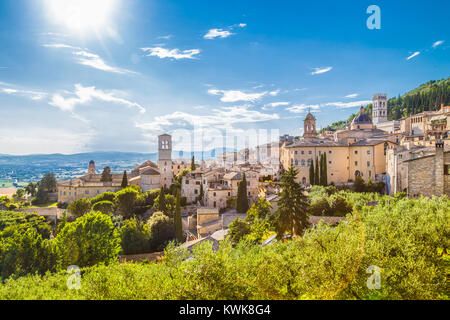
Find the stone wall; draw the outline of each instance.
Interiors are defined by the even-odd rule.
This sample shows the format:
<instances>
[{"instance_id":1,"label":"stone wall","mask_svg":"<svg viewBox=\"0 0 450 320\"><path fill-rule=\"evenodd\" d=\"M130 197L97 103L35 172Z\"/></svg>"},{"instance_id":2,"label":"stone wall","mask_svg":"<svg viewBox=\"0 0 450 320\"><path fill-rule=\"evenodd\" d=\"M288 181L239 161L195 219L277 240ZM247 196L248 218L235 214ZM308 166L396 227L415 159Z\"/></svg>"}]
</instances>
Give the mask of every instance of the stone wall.
<instances>
[{"instance_id":1,"label":"stone wall","mask_svg":"<svg viewBox=\"0 0 450 320\"><path fill-rule=\"evenodd\" d=\"M427 156L422 158L414 159L408 163L408 196L413 197L420 196L418 195L430 196L434 195L435 190L434 171L434 156Z\"/></svg>"}]
</instances>

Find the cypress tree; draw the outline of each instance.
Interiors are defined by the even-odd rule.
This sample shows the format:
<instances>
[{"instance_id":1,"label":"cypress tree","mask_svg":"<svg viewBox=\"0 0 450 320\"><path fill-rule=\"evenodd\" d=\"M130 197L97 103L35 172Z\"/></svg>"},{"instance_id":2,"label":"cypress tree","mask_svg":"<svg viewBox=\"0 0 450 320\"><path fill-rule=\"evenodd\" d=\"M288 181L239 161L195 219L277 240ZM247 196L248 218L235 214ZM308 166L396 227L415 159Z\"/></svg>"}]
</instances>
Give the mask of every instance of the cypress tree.
<instances>
[{"instance_id":1,"label":"cypress tree","mask_svg":"<svg viewBox=\"0 0 450 320\"><path fill-rule=\"evenodd\" d=\"M129 186L128 185L127 171L125 169L123 176L122 182L121 184L121 188L123 189Z\"/></svg>"},{"instance_id":2,"label":"cypress tree","mask_svg":"<svg viewBox=\"0 0 450 320\"><path fill-rule=\"evenodd\" d=\"M315 185L319 185L320 183L320 166L318 157L316 155L316 160L315 173L315 177L314 182L315 180Z\"/></svg>"},{"instance_id":3,"label":"cypress tree","mask_svg":"<svg viewBox=\"0 0 450 320\"><path fill-rule=\"evenodd\" d=\"M246 176L244 172L243 180L238 184L238 190L236 208L237 213L245 213L247 212L249 208L247 192L247 185Z\"/></svg>"},{"instance_id":4,"label":"cypress tree","mask_svg":"<svg viewBox=\"0 0 450 320\"><path fill-rule=\"evenodd\" d=\"M323 162L323 166L322 170L323 174L323 185L326 186L328 185L327 166L327 156L325 152L323 156L324 157Z\"/></svg>"},{"instance_id":5,"label":"cypress tree","mask_svg":"<svg viewBox=\"0 0 450 320\"><path fill-rule=\"evenodd\" d=\"M191 169L192 171L196 170L195 159L194 155L193 157L192 155L191 165Z\"/></svg>"},{"instance_id":6,"label":"cypress tree","mask_svg":"<svg viewBox=\"0 0 450 320\"><path fill-rule=\"evenodd\" d=\"M174 219L174 223L176 239L181 242L183 242L183 234L182 225L181 208L180 191L179 189L177 190L176 205Z\"/></svg>"},{"instance_id":7,"label":"cypress tree","mask_svg":"<svg viewBox=\"0 0 450 320\"><path fill-rule=\"evenodd\" d=\"M158 211L163 212L165 214L167 214L167 208L165 200L165 192L163 187L161 187L159 196Z\"/></svg>"},{"instance_id":8,"label":"cypress tree","mask_svg":"<svg viewBox=\"0 0 450 320\"><path fill-rule=\"evenodd\" d=\"M314 165L314 161L311 161L309 173L309 177L310 185L314 185L315 183L315 174Z\"/></svg>"},{"instance_id":9,"label":"cypress tree","mask_svg":"<svg viewBox=\"0 0 450 320\"><path fill-rule=\"evenodd\" d=\"M112 177L111 170L109 166L108 166L104 168L102 173L101 176L101 182L112 182Z\"/></svg>"}]
</instances>

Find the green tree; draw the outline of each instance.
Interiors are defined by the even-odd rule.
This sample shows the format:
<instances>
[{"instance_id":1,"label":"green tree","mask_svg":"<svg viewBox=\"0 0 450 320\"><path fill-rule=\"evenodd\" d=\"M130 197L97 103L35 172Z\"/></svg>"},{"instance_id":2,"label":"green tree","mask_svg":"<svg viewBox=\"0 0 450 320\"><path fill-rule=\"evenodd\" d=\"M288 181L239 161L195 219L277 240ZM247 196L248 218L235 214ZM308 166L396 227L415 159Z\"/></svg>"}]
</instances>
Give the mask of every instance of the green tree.
<instances>
[{"instance_id":1,"label":"green tree","mask_svg":"<svg viewBox=\"0 0 450 320\"><path fill-rule=\"evenodd\" d=\"M167 214L168 209L167 211L165 192L163 187L161 187L159 195L157 199L157 210L166 214ZM156 203L156 200L155 201Z\"/></svg>"},{"instance_id":2,"label":"green tree","mask_svg":"<svg viewBox=\"0 0 450 320\"><path fill-rule=\"evenodd\" d=\"M244 220L238 219L234 219L236 220L232 221L228 228L229 228L229 231L228 236L233 243L235 244L239 242L251 233L251 224L248 222Z\"/></svg>"},{"instance_id":3,"label":"green tree","mask_svg":"<svg viewBox=\"0 0 450 320\"><path fill-rule=\"evenodd\" d=\"M77 217L77 218L82 216L89 212L91 209L91 202L89 198L81 198L79 199L74 201L69 205L67 209L72 216Z\"/></svg>"},{"instance_id":4,"label":"green tree","mask_svg":"<svg viewBox=\"0 0 450 320\"><path fill-rule=\"evenodd\" d=\"M112 177L111 170L109 166L106 166L103 170L100 181L103 182L112 182Z\"/></svg>"},{"instance_id":5,"label":"green tree","mask_svg":"<svg viewBox=\"0 0 450 320\"><path fill-rule=\"evenodd\" d=\"M323 170L322 168L321 173L323 173L323 186L327 186L328 184L328 167L326 151L323 155Z\"/></svg>"},{"instance_id":6,"label":"green tree","mask_svg":"<svg viewBox=\"0 0 450 320\"><path fill-rule=\"evenodd\" d=\"M123 174L122 182L121 184L121 188L123 189L129 186L128 185L127 171L125 170Z\"/></svg>"},{"instance_id":7,"label":"green tree","mask_svg":"<svg viewBox=\"0 0 450 320\"><path fill-rule=\"evenodd\" d=\"M311 162L309 170L309 176L310 184L311 186L315 185L315 176L314 161L311 161Z\"/></svg>"},{"instance_id":8,"label":"green tree","mask_svg":"<svg viewBox=\"0 0 450 320\"><path fill-rule=\"evenodd\" d=\"M320 185L320 165L318 157L316 155L315 170L315 175L314 182L315 180L315 185Z\"/></svg>"},{"instance_id":9,"label":"green tree","mask_svg":"<svg viewBox=\"0 0 450 320\"><path fill-rule=\"evenodd\" d=\"M309 225L307 196L306 198L303 188L300 183L295 182L298 171L292 166L282 175L281 182L281 189L282 189L278 203L278 208L276 212L276 217L275 226L278 238L281 239L287 231L288 233L289 231L291 239L294 235L302 235Z\"/></svg>"},{"instance_id":10,"label":"green tree","mask_svg":"<svg viewBox=\"0 0 450 320\"><path fill-rule=\"evenodd\" d=\"M109 214L107 215L113 214L115 210L115 206L113 202L109 201L101 201L96 203L92 206L92 210L100 212L104 214Z\"/></svg>"},{"instance_id":11,"label":"green tree","mask_svg":"<svg viewBox=\"0 0 450 320\"><path fill-rule=\"evenodd\" d=\"M152 216L147 222L149 226L150 230L152 246L153 250L162 251L169 242L175 239L175 231L174 226L173 219L169 218L167 215L162 212L155 212Z\"/></svg>"},{"instance_id":12,"label":"green tree","mask_svg":"<svg viewBox=\"0 0 450 320\"><path fill-rule=\"evenodd\" d=\"M121 190L116 193L116 206L118 209L121 215L125 218L127 218L135 214L136 202L140 194L137 190L131 187L127 187L127 188Z\"/></svg>"},{"instance_id":13,"label":"green tree","mask_svg":"<svg viewBox=\"0 0 450 320\"><path fill-rule=\"evenodd\" d=\"M45 174L41 181L39 183L38 187L43 189L44 191L49 192L55 192L57 188L57 184L55 176L53 173L48 173L46 174Z\"/></svg>"},{"instance_id":14,"label":"green tree","mask_svg":"<svg viewBox=\"0 0 450 320\"><path fill-rule=\"evenodd\" d=\"M181 211L181 207L180 190L178 190L176 200L176 205L174 217L174 223L176 239L180 242L183 242L183 237L182 222Z\"/></svg>"},{"instance_id":15,"label":"green tree","mask_svg":"<svg viewBox=\"0 0 450 320\"><path fill-rule=\"evenodd\" d=\"M107 201L112 202L114 203L116 199L116 193L112 192L105 192L103 193L102 193L93 198L91 198L91 204L93 205L98 202Z\"/></svg>"},{"instance_id":16,"label":"green tree","mask_svg":"<svg viewBox=\"0 0 450 320\"><path fill-rule=\"evenodd\" d=\"M356 192L365 192L366 190L366 186L364 182L364 181L361 176L357 176L355 179L354 185L353 186L353 190Z\"/></svg>"},{"instance_id":17,"label":"green tree","mask_svg":"<svg viewBox=\"0 0 450 320\"><path fill-rule=\"evenodd\" d=\"M25 188L26 193L29 195L33 197L37 196L36 195L37 184L32 182L30 182Z\"/></svg>"},{"instance_id":18,"label":"green tree","mask_svg":"<svg viewBox=\"0 0 450 320\"><path fill-rule=\"evenodd\" d=\"M191 171L195 171L196 169L195 158L196 157L192 156L191 165Z\"/></svg>"},{"instance_id":19,"label":"green tree","mask_svg":"<svg viewBox=\"0 0 450 320\"><path fill-rule=\"evenodd\" d=\"M76 265L82 267L87 267L102 263L107 264L112 263L116 261L120 251L120 239L119 234L115 232L113 223L110 216L97 212L91 212L78 219L74 222L66 224L54 240L55 240L59 268L64 269L71 265Z\"/></svg>"},{"instance_id":20,"label":"green tree","mask_svg":"<svg viewBox=\"0 0 450 320\"><path fill-rule=\"evenodd\" d=\"M123 225L120 229L119 232L121 240L121 245L123 254L128 255L148 253L152 250L151 246L151 242L150 229L148 225L139 223L136 218L132 218L124 221Z\"/></svg>"},{"instance_id":21,"label":"green tree","mask_svg":"<svg viewBox=\"0 0 450 320\"><path fill-rule=\"evenodd\" d=\"M245 213L247 212L249 208L249 204L247 190L247 182L245 173L244 173L242 181L239 182L238 187L237 200L236 205L236 209L237 213Z\"/></svg>"}]
</instances>

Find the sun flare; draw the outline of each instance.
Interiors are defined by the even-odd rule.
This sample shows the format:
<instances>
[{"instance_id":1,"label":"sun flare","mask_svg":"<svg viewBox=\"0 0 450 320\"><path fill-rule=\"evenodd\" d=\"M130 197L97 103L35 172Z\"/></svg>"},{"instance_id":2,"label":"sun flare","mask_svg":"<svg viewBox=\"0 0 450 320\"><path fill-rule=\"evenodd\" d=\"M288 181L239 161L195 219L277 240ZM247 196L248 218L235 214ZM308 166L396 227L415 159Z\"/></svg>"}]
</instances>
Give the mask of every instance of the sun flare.
<instances>
[{"instance_id":1,"label":"sun flare","mask_svg":"<svg viewBox=\"0 0 450 320\"><path fill-rule=\"evenodd\" d=\"M83 33L89 31L99 31L110 26L114 11L116 9L118 0L46 0L46 9L52 23L64 26L72 32Z\"/></svg>"}]
</instances>

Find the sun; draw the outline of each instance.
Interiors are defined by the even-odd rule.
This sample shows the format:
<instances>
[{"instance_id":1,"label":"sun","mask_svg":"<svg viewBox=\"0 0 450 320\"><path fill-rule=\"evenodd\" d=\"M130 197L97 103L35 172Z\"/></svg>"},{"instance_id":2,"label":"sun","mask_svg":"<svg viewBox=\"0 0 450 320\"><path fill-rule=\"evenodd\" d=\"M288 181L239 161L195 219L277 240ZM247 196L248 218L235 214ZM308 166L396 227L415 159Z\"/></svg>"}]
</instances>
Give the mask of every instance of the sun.
<instances>
[{"instance_id":1,"label":"sun","mask_svg":"<svg viewBox=\"0 0 450 320\"><path fill-rule=\"evenodd\" d=\"M50 21L55 24L63 26L72 32L79 33L83 33L91 31L99 32L103 29L109 27L112 22L114 11L116 10L118 0L45 0L46 8Z\"/></svg>"}]
</instances>

